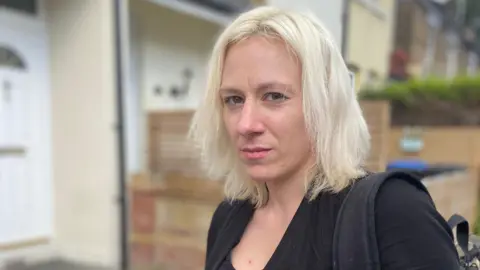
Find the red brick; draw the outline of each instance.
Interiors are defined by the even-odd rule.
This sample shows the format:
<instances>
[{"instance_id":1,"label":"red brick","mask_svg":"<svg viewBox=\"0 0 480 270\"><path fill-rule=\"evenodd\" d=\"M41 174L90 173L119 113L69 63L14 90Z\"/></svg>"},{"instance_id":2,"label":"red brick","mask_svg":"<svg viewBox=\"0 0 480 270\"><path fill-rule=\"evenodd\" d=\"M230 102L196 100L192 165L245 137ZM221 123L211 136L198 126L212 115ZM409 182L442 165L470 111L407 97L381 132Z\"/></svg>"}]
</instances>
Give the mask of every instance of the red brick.
<instances>
[{"instance_id":1,"label":"red brick","mask_svg":"<svg viewBox=\"0 0 480 270\"><path fill-rule=\"evenodd\" d=\"M205 263L205 251L196 248L175 246L171 245L167 245L159 244L156 249L155 256L155 261L159 263L170 265L177 268L182 269L202 269Z\"/></svg>"},{"instance_id":2,"label":"red brick","mask_svg":"<svg viewBox=\"0 0 480 270\"><path fill-rule=\"evenodd\" d=\"M132 196L131 215L131 224L133 233L145 234L154 233L155 229L156 222L155 211L155 198L144 193L140 192L133 192Z\"/></svg>"},{"instance_id":3,"label":"red brick","mask_svg":"<svg viewBox=\"0 0 480 270\"><path fill-rule=\"evenodd\" d=\"M137 244L130 244L130 256L131 264L135 266L144 266L153 265L154 261L155 253L155 248L153 245L147 244L141 244L135 243Z\"/></svg>"}]
</instances>

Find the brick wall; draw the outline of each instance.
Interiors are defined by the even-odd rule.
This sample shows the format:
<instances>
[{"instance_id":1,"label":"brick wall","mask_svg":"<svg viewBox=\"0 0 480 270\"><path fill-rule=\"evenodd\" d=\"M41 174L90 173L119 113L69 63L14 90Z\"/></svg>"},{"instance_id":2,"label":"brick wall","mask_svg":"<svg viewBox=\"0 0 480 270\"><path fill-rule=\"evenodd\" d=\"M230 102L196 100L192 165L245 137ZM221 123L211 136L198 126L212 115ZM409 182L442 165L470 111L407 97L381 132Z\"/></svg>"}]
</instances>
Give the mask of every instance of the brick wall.
<instances>
[{"instance_id":1,"label":"brick wall","mask_svg":"<svg viewBox=\"0 0 480 270\"><path fill-rule=\"evenodd\" d=\"M371 137L371 149L366 165L367 168L372 171L382 171L385 169L388 155L388 146L390 141L389 137L390 127L390 107L388 102L380 101L361 101L360 104L369 129Z\"/></svg>"},{"instance_id":2,"label":"brick wall","mask_svg":"<svg viewBox=\"0 0 480 270\"><path fill-rule=\"evenodd\" d=\"M389 135L388 160L402 159L406 159L410 158L423 160L431 164L451 164L463 166L469 168L469 173L446 177L442 176L443 180L436 181L425 181L428 187L434 195L437 206L447 218L454 212L458 211L468 217L469 221L473 224L475 221L478 192L478 181L480 181L480 129L468 127L443 127L427 127L423 129L422 138L424 146L419 152L413 153L406 153L399 147L399 143L403 135L403 129L399 127L392 128Z\"/></svg>"},{"instance_id":3,"label":"brick wall","mask_svg":"<svg viewBox=\"0 0 480 270\"><path fill-rule=\"evenodd\" d=\"M130 188L131 200L130 258L132 269L137 270L163 269L170 270L198 270L203 269L205 256L206 240L208 230L213 212L222 198L222 183L218 182L196 179L184 179L177 175L167 176L164 181L148 181L146 176L141 175L135 177Z\"/></svg>"},{"instance_id":4,"label":"brick wall","mask_svg":"<svg viewBox=\"0 0 480 270\"><path fill-rule=\"evenodd\" d=\"M437 176L429 179L427 178L424 182L432 197L438 210L446 220L452 215L456 213L462 215L472 224L471 229L476 220L477 214L478 188L478 172L473 169L470 171Z\"/></svg>"}]
</instances>

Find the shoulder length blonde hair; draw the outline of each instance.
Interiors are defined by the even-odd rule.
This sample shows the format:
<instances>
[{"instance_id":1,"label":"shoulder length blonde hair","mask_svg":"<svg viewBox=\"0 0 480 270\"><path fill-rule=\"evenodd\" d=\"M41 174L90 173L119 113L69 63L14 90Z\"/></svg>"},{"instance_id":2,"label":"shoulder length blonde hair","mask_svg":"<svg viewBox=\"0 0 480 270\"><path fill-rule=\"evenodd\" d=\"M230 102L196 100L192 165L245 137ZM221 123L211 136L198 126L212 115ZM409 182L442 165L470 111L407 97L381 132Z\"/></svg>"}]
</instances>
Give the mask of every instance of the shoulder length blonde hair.
<instances>
[{"instance_id":1,"label":"shoulder length blonde hair","mask_svg":"<svg viewBox=\"0 0 480 270\"><path fill-rule=\"evenodd\" d=\"M240 168L237 154L228 136L222 119L222 104L218 92L221 82L224 58L229 47L238 42L254 35L260 35L283 40L300 61L302 69L303 109L307 130L312 139L314 149L316 153L316 169L305 181L305 194L312 200L321 192L326 190L337 192L343 189L366 172L361 168L370 149L370 135L354 90L351 85L351 78L341 55L332 37L319 20L312 15L279 9L274 7L259 7L242 14L227 27L219 37L213 49L208 68L207 86L202 100L192 119L190 135L199 148L201 160L210 179L225 179L225 196L232 200L241 200L248 199L258 207L265 205L268 200L268 191L264 185L249 180L247 175Z\"/></svg>"}]
</instances>

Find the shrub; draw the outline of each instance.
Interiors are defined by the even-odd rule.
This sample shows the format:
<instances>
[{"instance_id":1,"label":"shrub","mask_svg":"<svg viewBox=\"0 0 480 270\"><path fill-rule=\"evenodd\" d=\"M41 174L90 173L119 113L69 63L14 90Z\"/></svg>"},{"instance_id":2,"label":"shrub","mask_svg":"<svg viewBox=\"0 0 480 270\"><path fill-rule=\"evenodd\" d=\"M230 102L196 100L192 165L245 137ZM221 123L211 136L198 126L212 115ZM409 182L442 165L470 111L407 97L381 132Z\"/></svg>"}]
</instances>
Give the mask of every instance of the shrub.
<instances>
[{"instance_id":1,"label":"shrub","mask_svg":"<svg viewBox=\"0 0 480 270\"><path fill-rule=\"evenodd\" d=\"M359 93L360 99L379 100L377 99L403 101L407 103L430 98L451 102L471 104L480 101L480 76L474 77L461 76L450 80L432 77L422 80L414 79L404 82L396 82L390 83L382 87L362 89Z\"/></svg>"},{"instance_id":2,"label":"shrub","mask_svg":"<svg viewBox=\"0 0 480 270\"><path fill-rule=\"evenodd\" d=\"M394 107L402 109L401 114L410 111L417 115L422 113L427 114L433 112L432 117L435 115L442 118L442 114L450 116L450 118L461 119L457 121L461 124L468 125L480 125L480 76L473 77L465 76L460 76L450 80L434 77L427 78L422 80L418 79L414 79L404 82L395 82L376 88L371 88L363 89L359 93L360 99L371 100L384 100L391 101ZM415 124L414 114L412 115L411 124Z\"/></svg>"}]
</instances>

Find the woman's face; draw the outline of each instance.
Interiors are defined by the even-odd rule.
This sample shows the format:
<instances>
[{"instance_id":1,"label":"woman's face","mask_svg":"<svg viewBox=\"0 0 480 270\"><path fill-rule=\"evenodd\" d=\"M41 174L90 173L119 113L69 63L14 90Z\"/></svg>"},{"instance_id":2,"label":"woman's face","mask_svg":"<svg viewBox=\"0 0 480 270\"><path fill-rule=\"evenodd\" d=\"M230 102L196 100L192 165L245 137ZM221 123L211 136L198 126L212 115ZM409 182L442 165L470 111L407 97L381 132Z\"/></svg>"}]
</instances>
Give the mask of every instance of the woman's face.
<instances>
[{"instance_id":1,"label":"woman's face","mask_svg":"<svg viewBox=\"0 0 480 270\"><path fill-rule=\"evenodd\" d=\"M233 145L246 168L248 174L253 180L262 182L279 181L297 177L304 173L305 169L313 164L312 147L306 130L302 106L301 66L296 57L288 51L286 46L281 40L257 36L253 36L230 47L225 59L220 90L220 95L223 102L223 120Z\"/></svg>"}]
</instances>

